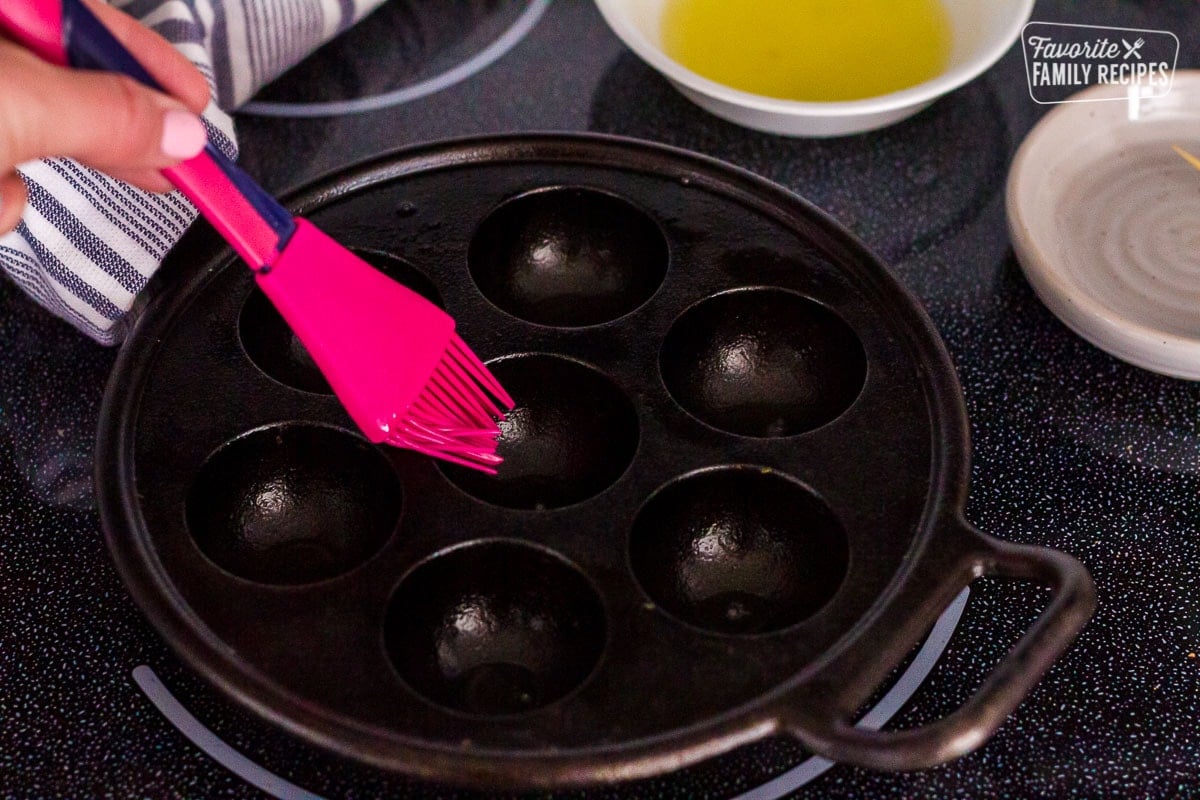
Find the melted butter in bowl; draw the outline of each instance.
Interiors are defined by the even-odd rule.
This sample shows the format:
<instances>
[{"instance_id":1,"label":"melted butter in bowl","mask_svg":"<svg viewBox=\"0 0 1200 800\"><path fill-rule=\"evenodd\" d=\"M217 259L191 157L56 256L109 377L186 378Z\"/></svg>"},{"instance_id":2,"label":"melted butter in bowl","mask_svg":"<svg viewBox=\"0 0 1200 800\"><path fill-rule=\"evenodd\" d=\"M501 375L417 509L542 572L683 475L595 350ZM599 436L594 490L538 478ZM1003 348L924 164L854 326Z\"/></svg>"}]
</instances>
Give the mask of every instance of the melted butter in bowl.
<instances>
[{"instance_id":1,"label":"melted butter in bowl","mask_svg":"<svg viewBox=\"0 0 1200 800\"><path fill-rule=\"evenodd\" d=\"M881 128L909 117L986 71L1013 46L1032 12L1033 0L752 0L594 0L609 26L635 54L667 78L685 97L716 116L748 128L790 136L840 136Z\"/></svg>"},{"instance_id":2,"label":"melted butter in bowl","mask_svg":"<svg viewBox=\"0 0 1200 800\"><path fill-rule=\"evenodd\" d=\"M951 20L940 0L761 0L748 3L732 3L727 0L668 0L663 9L660 35L665 53L688 69L711 80L742 91L773 98L813 102L833 102L877 97L917 85L938 76L948 65L952 40Z\"/></svg>"}]
</instances>

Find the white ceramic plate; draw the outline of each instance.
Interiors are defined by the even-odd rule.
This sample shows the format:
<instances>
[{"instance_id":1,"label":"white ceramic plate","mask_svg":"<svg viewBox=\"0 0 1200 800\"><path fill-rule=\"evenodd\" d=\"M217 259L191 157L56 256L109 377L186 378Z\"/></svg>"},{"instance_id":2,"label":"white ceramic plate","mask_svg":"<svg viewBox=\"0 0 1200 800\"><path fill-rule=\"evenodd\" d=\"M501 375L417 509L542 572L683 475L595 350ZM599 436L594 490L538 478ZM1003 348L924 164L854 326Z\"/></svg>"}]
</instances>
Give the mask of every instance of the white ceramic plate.
<instances>
[{"instance_id":1,"label":"white ceramic plate","mask_svg":"<svg viewBox=\"0 0 1200 800\"><path fill-rule=\"evenodd\" d=\"M1121 98L1102 102L1067 103L1054 109L1033 129L1018 151L1010 172L1007 189L1007 212L1012 243L1026 276L1044 303L1070 328L1096 346L1134 365L1176 377L1200 381L1200 173L1172 150L1173 143L1200 156L1200 71L1178 71L1166 97L1129 101L1125 87L1101 85L1077 94L1073 99Z\"/></svg>"},{"instance_id":2,"label":"white ceramic plate","mask_svg":"<svg viewBox=\"0 0 1200 800\"><path fill-rule=\"evenodd\" d=\"M703 77L668 57L661 48L660 24L666 0L595 0L597 7L612 30L635 53L674 84L677 89L696 104L714 114L742 126L777 134L818 137L844 135L880 128L917 113L939 97L970 81L996 62L1017 39L1032 10L1034 0L942 0L951 22L953 41L948 67L940 75L916 86L877 97L843 102L803 102L767 97L740 91Z\"/></svg>"}]
</instances>

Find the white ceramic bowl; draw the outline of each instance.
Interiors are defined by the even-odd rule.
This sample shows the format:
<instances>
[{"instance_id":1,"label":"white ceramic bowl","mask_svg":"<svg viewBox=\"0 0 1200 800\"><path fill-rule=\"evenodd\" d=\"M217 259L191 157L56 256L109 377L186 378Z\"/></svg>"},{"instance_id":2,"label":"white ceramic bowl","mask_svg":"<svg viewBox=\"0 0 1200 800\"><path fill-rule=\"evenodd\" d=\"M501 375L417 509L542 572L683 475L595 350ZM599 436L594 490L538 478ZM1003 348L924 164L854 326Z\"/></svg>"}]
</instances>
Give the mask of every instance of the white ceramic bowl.
<instances>
[{"instance_id":1,"label":"white ceramic bowl","mask_svg":"<svg viewBox=\"0 0 1200 800\"><path fill-rule=\"evenodd\" d=\"M1124 86L1099 86L1077 94L1071 99L1105 101L1069 103L1057 107L1039 122L1021 145L1008 176L1007 206L1010 235L1024 273L1043 302L1072 330L1110 354L1148 370L1200 381L1200 174L1170 148L1174 144L1200 156L1200 71L1179 71L1166 97L1137 100L1133 109Z\"/></svg>"},{"instance_id":2,"label":"white ceramic bowl","mask_svg":"<svg viewBox=\"0 0 1200 800\"><path fill-rule=\"evenodd\" d=\"M1031 12L1035 0L942 0L952 26L953 43L947 69L935 78L903 90L871 98L840 102L803 102L767 97L740 91L703 77L667 57L661 48L660 25L665 0L595 0L599 10L616 35L641 58L671 81L686 97L713 114L743 126L772 133L794 136L824 137L851 134L883 127L915 114L941 96L970 81L996 62L1016 41Z\"/></svg>"}]
</instances>

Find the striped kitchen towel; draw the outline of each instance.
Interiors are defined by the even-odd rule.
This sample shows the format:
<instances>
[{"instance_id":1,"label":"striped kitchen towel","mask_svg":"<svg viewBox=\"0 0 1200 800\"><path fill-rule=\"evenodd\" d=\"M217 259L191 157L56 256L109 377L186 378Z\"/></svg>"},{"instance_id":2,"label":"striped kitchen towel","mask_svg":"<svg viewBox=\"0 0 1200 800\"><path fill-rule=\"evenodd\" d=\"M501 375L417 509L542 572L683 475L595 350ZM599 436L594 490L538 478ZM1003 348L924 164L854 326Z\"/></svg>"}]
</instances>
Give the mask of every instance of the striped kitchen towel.
<instances>
[{"instance_id":1,"label":"striped kitchen towel","mask_svg":"<svg viewBox=\"0 0 1200 800\"><path fill-rule=\"evenodd\" d=\"M132 187L70 160L56 159L23 164L19 170L28 188L29 202L18 229L0 238L0 267L34 300L102 344L117 344L126 334L126 313L164 257L198 214L181 194L153 194ZM117 0L113 2L173 43L208 79L214 98L204 115L213 143L229 155L236 156L235 130L228 112L242 105L260 88L380 4L384 0Z\"/></svg>"}]
</instances>

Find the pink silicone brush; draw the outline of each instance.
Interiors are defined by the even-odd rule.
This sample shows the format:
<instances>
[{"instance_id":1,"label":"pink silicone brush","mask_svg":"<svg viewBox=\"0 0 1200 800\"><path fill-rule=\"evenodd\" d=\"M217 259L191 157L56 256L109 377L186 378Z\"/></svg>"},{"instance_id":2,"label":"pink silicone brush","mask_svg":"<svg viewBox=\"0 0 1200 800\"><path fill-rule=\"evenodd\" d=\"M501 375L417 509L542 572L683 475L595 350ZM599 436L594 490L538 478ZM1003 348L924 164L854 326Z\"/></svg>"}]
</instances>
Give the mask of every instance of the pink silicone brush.
<instances>
[{"instance_id":1,"label":"pink silicone brush","mask_svg":"<svg viewBox=\"0 0 1200 800\"><path fill-rule=\"evenodd\" d=\"M186 195L253 270L257 282L302 342L357 425L371 441L407 448L488 472L496 472L498 421L514 402L455 332L454 319L419 295L383 275L308 222L292 215L210 143L203 154L163 173ZM123 73L157 89L158 85L80 0L4 0L0 10L0 29L46 60L63 66Z\"/></svg>"}]
</instances>

